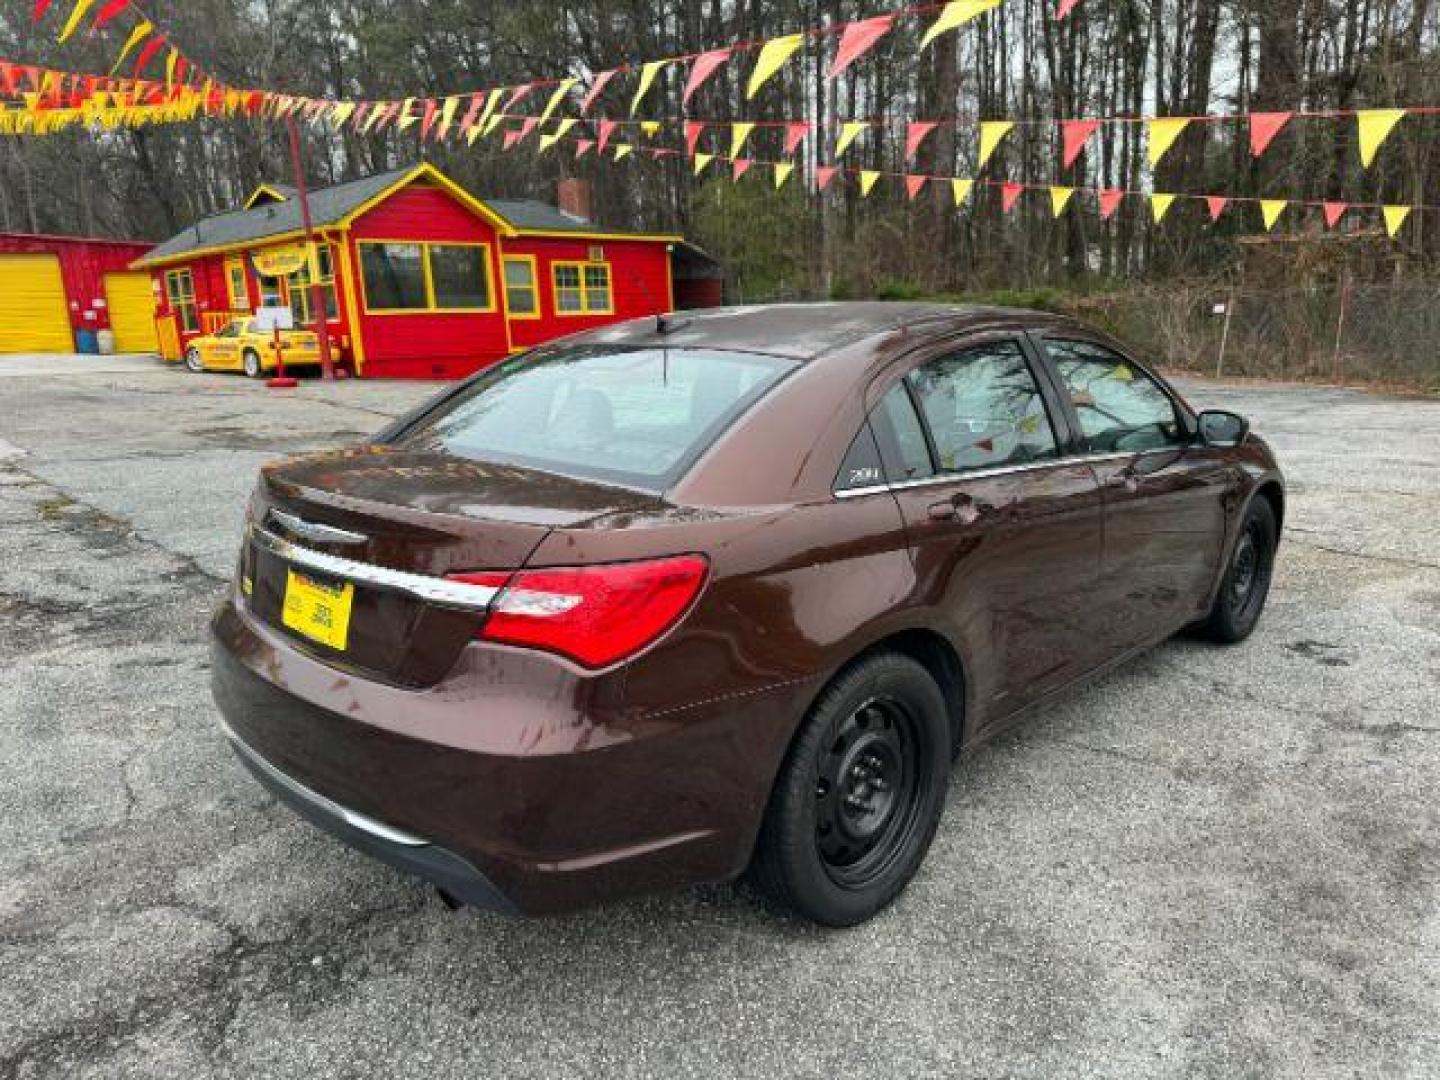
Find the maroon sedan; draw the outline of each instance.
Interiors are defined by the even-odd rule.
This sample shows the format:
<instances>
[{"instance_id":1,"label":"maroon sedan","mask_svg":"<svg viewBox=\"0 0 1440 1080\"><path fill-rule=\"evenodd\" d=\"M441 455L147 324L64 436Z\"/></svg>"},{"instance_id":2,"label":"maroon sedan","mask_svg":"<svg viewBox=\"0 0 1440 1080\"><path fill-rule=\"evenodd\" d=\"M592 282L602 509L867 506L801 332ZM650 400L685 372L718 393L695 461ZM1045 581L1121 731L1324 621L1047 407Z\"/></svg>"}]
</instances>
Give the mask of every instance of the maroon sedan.
<instances>
[{"instance_id":1,"label":"maroon sedan","mask_svg":"<svg viewBox=\"0 0 1440 1080\"><path fill-rule=\"evenodd\" d=\"M1283 484L1270 449L1233 413L1191 411L1170 386L1108 338L1073 321L1029 312L917 305L826 304L719 310L614 325L511 359L451 389L364 445L266 466L251 502L237 581L215 618L214 692L236 752L262 782L303 815L369 854L437 883L450 900L524 913L554 912L659 887L751 876L778 902L819 923L853 925L892 900L920 867L942 811L952 760L1040 701L1193 625L1222 642L1239 642L1254 628L1266 598L1284 510Z\"/></svg>"}]
</instances>

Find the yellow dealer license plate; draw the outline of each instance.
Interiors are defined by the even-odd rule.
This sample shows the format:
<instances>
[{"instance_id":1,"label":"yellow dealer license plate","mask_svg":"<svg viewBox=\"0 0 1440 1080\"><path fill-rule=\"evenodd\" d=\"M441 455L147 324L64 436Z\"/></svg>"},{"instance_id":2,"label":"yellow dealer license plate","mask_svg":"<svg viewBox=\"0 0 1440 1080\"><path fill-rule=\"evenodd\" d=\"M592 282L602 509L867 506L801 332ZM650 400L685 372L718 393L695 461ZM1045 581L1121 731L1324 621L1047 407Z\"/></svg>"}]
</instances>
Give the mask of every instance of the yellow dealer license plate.
<instances>
[{"instance_id":1,"label":"yellow dealer license plate","mask_svg":"<svg viewBox=\"0 0 1440 1080\"><path fill-rule=\"evenodd\" d=\"M346 649L353 596L352 583L334 586L321 583L288 569L282 616L284 625L313 640L339 651Z\"/></svg>"}]
</instances>

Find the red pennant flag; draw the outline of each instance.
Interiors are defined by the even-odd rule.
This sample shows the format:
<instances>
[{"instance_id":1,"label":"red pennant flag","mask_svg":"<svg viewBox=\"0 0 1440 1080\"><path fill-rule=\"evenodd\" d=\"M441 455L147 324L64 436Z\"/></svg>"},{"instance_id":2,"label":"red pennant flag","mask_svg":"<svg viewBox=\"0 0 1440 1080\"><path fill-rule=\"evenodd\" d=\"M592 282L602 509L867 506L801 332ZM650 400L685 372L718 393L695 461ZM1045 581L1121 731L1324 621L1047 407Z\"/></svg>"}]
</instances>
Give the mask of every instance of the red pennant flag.
<instances>
[{"instance_id":1,"label":"red pennant flag","mask_svg":"<svg viewBox=\"0 0 1440 1080\"><path fill-rule=\"evenodd\" d=\"M1099 192L1099 201L1100 213L1102 220L1108 220L1114 213L1124 196L1124 191L1117 189L1104 189Z\"/></svg>"},{"instance_id":2,"label":"red pennant flag","mask_svg":"<svg viewBox=\"0 0 1440 1080\"><path fill-rule=\"evenodd\" d=\"M1013 183L1003 183L1001 189L1002 211L1009 212L1014 206L1024 189L1023 184Z\"/></svg>"},{"instance_id":3,"label":"red pennant flag","mask_svg":"<svg viewBox=\"0 0 1440 1080\"><path fill-rule=\"evenodd\" d=\"M1263 153L1275 136L1290 118L1292 114L1288 112L1273 112L1271 113L1255 113L1250 116L1250 144L1253 157L1258 157Z\"/></svg>"},{"instance_id":4,"label":"red pennant flag","mask_svg":"<svg viewBox=\"0 0 1440 1080\"><path fill-rule=\"evenodd\" d=\"M1098 129L1099 121L1091 119L1062 121L1063 159L1063 166L1067 168L1071 167L1091 135Z\"/></svg>"},{"instance_id":5,"label":"red pennant flag","mask_svg":"<svg viewBox=\"0 0 1440 1080\"><path fill-rule=\"evenodd\" d=\"M35 0L32 15L32 19L38 22L45 14L52 4L53 0Z\"/></svg>"},{"instance_id":6,"label":"red pennant flag","mask_svg":"<svg viewBox=\"0 0 1440 1080\"><path fill-rule=\"evenodd\" d=\"M924 187L928 178L926 175L908 174L905 177L905 185L908 199L913 201Z\"/></svg>"},{"instance_id":7,"label":"red pennant flag","mask_svg":"<svg viewBox=\"0 0 1440 1080\"><path fill-rule=\"evenodd\" d=\"M147 42L138 55L133 75L138 78L148 63L167 43L164 35L156 35Z\"/></svg>"},{"instance_id":8,"label":"red pennant flag","mask_svg":"<svg viewBox=\"0 0 1440 1080\"><path fill-rule=\"evenodd\" d=\"M585 114L617 72L613 69L599 73L592 84L590 89L582 101L580 107L580 114Z\"/></svg>"},{"instance_id":9,"label":"red pennant flag","mask_svg":"<svg viewBox=\"0 0 1440 1080\"><path fill-rule=\"evenodd\" d=\"M908 123L905 150L905 161L913 160L920 146L924 140L938 125L934 122L912 122Z\"/></svg>"},{"instance_id":10,"label":"red pennant flag","mask_svg":"<svg viewBox=\"0 0 1440 1080\"><path fill-rule=\"evenodd\" d=\"M578 159L582 157L594 147L594 140L584 138L577 140L575 157Z\"/></svg>"},{"instance_id":11,"label":"red pennant flag","mask_svg":"<svg viewBox=\"0 0 1440 1080\"><path fill-rule=\"evenodd\" d=\"M727 48L702 53L693 60L688 78L682 94L682 105L687 105L693 93L702 85L730 58L731 50Z\"/></svg>"},{"instance_id":12,"label":"red pennant flag","mask_svg":"<svg viewBox=\"0 0 1440 1080\"><path fill-rule=\"evenodd\" d=\"M488 94L483 91L472 95L470 104L462 118L459 128L460 135L466 137L475 124L479 113Z\"/></svg>"},{"instance_id":13,"label":"red pennant flag","mask_svg":"<svg viewBox=\"0 0 1440 1080\"><path fill-rule=\"evenodd\" d=\"M186 75L190 65L188 60L181 55L177 60L175 68L174 81L176 85L184 84Z\"/></svg>"},{"instance_id":14,"label":"red pennant flag","mask_svg":"<svg viewBox=\"0 0 1440 1080\"><path fill-rule=\"evenodd\" d=\"M1221 196L1207 196L1206 201L1211 222L1219 221L1218 220L1229 201L1227 197Z\"/></svg>"},{"instance_id":15,"label":"red pennant flag","mask_svg":"<svg viewBox=\"0 0 1440 1080\"><path fill-rule=\"evenodd\" d=\"M815 178L817 191L823 191L832 180L837 171L837 167L831 166L818 166L816 170Z\"/></svg>"},{"instance_id":16,"label":"red pennant flag","mask_svg":"<svg viewBox=\"0 0 1440 1080\"><path fill-rule=\"evenodd\" d=\"M1079 0L1060 0L1055 17L1057 21L1064 19L1074 8L1078 4Z\"/></svg>"},{"instance_id":17,"label":"red pennant flag","mask_svg":"<svg viewBox=\"0 0 1440 1080\"><path fill-rule=\"evenodd\" d=\"M732 164L732 179L738 181L749 169L752 163L751 159L745 158L736 158Z\"/></svg>"},{"instance_id":18,"label":"red pennant flag","mask_svg":"<svg viewBox=\"0 0 1440 1080\"><path fill-rule=\"evenodd\" d=\"M424 104L421 127L421 141L428 139L435 123L438 109L438 102L434 99L427 99Z\"/></svg>"},{"instance_id":19,"label":"red pennant flag","mask_svg":"<svg viewBox=\"0 0 1440 1080\"><path fill-rule=\"evenodd\" d=\"M810 133L810 123L803 121L795 121L787 124L783 153L788 156L794 153L803 139Z\"/></svg>"},{"instance_id":20,"label":"red pennant flag","mask_svg":"<svg viewBox=\"0 0 1440 1080\"><path fill-rule=\"evenodd\" d=\"M597 140L597 153L603 153L609 140L617 125L617 122L613 120L601 120L598 125Z\"/></svg>"},{"instance_id":21,"label":"red pennant flag","mask_svg":"<svg viewBox=\"0 0 1440 1080\"><path fill-rule=\"evenodd\" d=\"M519 132L519 138L522 139L526 137L534 131L539 122L538 117L527 117L523 119Z\"/></svg>"},{"instance_id":22,"label":"red pennant flag","mask_svg":"<svg viewBox=\"0 0 1440 1080\"><path fill-rule=\"evenodd\" d=\"M511 149L524 133L518 129L507 129L503 134L503 149L507 150Z\"/></svg>"},{"instance_id":23,"label":"red pennant flag","mask_svg":"<svg viewBox=\"0 0 1440 1080\"><path fill-rule=\"evenodd\" d=\"M510 95L506 101L504 107L504 111L508 112L531 92L534 89L535 83L528 83L512 88Z\"/></svg>"},{"instance_id":24,"label":"red pennant flag","mask_svg":"<svg viewBox=\"0 0 1440 1080\"><path fill-rule=\"evenodd\" d=\"M1328 228L1334 229L1348 208L1348 204L1343 202L1328 202L1322 202L1322 207L1325 221Z\"/></svg>"},{"instance_id":25,"label":"red pennant flag","mask_svg":"<svg viewBox=\"0 0 1440 1080\"><path fill-rule=\"evenodd\" d=\"M694 157L698 140L707 125L703 122L693 121L686 121L684 125L684 135L688 155Z\"/></svg>"},{"instance_id":26,"label":"red pennant flag","mask_svg":"<svg viewBox=\"0 0 1440 1080\"><path fill-rule=\"evenodd\" d=\"M366 117L374 107L374 103L368 101L359 103L350 118L350 122L353 128L358 131L363 127L363 122Z\"/></svg>"},{"instance_id":27,"label":"red pennant flag","mask_svg":"<svg viewBox=\"0 0 1440 1080\"><path fill-rule=\"evenodd\" d=\"M15 66L7 61L0 61L0 90L7 95L12 95L16 93Z\"/></svg>"},{"instance_id":28,"label":"red pennant flag","mask_svg":"<svg viewBox=\"0 0 1440 1080\"><path fill-rule=\"evenodd\" d=\"M890 14L848 24L843 32L840 43L827 75L828 79L834 79L849 66L871 49L878 40L891 29L895 15Z\"/></svg>"},{"instance_id":29,"label":"red pennant flag","mask_svg":"<svg viewBox=\"0 0 1440 1080\"><path fill-rule=\"evenodd\" d=\"M130 6L131 0L111 0L98 13L91 29L99 30Z\"/></svg>"}]
</instances>

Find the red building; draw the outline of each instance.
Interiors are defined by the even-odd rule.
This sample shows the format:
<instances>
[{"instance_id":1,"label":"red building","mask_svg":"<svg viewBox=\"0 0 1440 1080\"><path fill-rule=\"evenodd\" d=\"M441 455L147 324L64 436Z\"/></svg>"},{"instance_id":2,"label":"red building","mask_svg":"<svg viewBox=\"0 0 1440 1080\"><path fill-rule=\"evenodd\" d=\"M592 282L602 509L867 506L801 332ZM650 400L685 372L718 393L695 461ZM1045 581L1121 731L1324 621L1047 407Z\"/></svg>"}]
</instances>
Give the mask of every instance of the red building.
<instances>
[{"instance_id":1,"label":"red building","mask_svg":"<svg viewBox=\"0 0 1440 1080\"><path fill-rule=\"evenodd\" d=\"M562 183L562 209L529 200L478 200L428 164L315 190L309 197L318 250L313 266L324 297L326 323L342 357L359 375L387 377L458 377L543 341L619 320L671 310L675 305L670 256L682 237L603 229L588 221L587 190L579 181ZM161 297L157 320L163 354L177 360L191 338L262 306L290 306L297 325L312 326L310 266L284 278L257 274L255 253L303 240L299 207L290 188L267 184L254 193L244 208L204 219L156 247L134 265L152 271Z\"/></svg>"},{"instance_id":2,"label":"red building","mask_svg":"<svg viewBox=\"0 0 1440 1080\"><path fill-rule=\"evenodd\" d=\"M114 332L116 352L155 352L154 300L150 275L129 271L130 264L150 250L149 243L18 233L0 233L0 353L72 353L82 343L93 348L95 335L104 330Z\"/></svg>"}]
</instances>

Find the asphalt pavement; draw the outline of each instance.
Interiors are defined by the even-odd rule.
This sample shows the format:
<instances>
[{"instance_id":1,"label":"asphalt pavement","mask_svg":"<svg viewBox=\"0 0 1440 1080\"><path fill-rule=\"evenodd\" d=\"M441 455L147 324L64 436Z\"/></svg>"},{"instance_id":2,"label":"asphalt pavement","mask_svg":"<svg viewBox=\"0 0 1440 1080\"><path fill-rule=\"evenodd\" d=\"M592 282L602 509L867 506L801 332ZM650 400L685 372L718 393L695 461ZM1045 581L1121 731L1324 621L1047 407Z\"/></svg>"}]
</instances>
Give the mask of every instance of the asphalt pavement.
<instances>
[{"instance_id":1,"label":"asphalt pavement","mask_svg":"<svg viewBox=\"0 0 1440 1080\"><path fill-rule=\"evenodd\" d=\"M434 390L433 383L308 383L284 393L232 376L189 374L148 359L0 358L0 1077L766 1077L1436 1077L1440 1061L1440 402L1328 388L1181 382L1193 402L1242 410L1274 445L1290 478L1290 512L1269 608L1252 640L1229 650L1182 637L1046 707L957 767L944 823L920 877L890 910L854 931L819 931L776 916L741 885L696 888L561 918L530 920L446 909L429 889L345 849L276 804L231 758L208 694L206 621L233 567L242 510L258 464L279 454L360 439Z\"/></svg>"}]
</instances>

